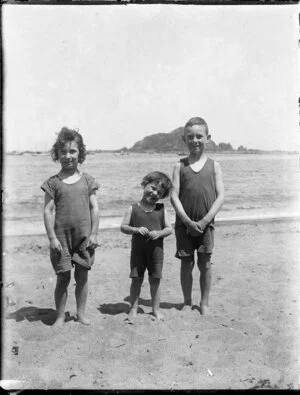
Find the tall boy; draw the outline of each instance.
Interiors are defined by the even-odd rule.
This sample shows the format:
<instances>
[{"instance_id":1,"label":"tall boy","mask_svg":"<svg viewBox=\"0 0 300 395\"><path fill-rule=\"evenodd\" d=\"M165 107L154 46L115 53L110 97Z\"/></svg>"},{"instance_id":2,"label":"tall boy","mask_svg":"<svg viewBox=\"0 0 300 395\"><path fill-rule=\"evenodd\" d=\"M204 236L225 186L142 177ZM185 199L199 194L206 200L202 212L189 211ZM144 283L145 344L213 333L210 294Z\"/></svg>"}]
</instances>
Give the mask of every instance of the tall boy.
<instances>
[{"instance_id":1,"label":"tall boy","mask_svg":"<svg viewBox=\"0 0 300 395\"><path fill-rule=\"evenodd\" d=\"M200 313L205 315L208 311L209 297L212 276L211 269L211 259L214 243L214 219L224 203L224 189L221 168L219 164L205 155L205 148L210 137L207 124L202 118L194 117L185 124L183 139L189 151L189 156L181 160L174 166L171 197L171 202L176 212L175 231L177 248L176 257L181 259L181 267L180 278L184 301L183 309L190 309L192 305L192 285L193 281L192 272L195 262L194 255L195 249L198 255L197 264L200 271L200 290L201 294Z\"/></svg>"}]
</instances>

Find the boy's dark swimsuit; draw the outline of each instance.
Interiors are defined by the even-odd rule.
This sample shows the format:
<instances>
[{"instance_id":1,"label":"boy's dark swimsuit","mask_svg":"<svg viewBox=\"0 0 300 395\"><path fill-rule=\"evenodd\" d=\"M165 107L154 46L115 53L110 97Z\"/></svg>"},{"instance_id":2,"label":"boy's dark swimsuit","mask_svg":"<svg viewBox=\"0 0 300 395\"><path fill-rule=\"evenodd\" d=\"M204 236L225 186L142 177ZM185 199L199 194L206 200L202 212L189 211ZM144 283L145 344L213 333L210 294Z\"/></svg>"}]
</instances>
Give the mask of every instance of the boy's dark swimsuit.
<instances>
[{"instance_id":1,"label":"boy's dark swimsuit","mask_svg":"<svg viewBox=\"0 0 300 395\"><path fill-rule=\"evenodd\" d=\"M188 158L184 158L180 160L180 185L179 198L187 215L191 220L196 222L202 219L208 213L216 198L216 191L214 171L214 161L208 157L201 171L195 172L190 166ZM202 235L194 237L189 234L185 226L176 214L175 229L177 248L175 256L180 259L194 256L195 249L200 253L205 253L212 254L214 243L214 220L207 226Z\"/></svg>"}]
</instances>

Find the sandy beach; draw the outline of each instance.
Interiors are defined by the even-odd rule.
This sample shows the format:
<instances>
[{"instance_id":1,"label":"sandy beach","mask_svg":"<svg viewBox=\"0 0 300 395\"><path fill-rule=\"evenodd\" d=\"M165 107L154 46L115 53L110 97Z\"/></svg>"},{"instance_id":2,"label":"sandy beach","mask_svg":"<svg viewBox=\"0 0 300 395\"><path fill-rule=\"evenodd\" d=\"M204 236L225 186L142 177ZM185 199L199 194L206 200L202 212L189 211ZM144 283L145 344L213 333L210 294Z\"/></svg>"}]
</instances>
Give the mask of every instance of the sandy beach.
<instances>
[{"instance_id":1,"label":"sandy beach","mask_svg":"<svg viewBox=\"0 0 300 395\"><path fill-rule=\"evenodd\" d=\"M3 388L34 389L237 389L263 388L299 389L299 238L300 222L287 219L219 224L216 228L215 250L213 257L213 279L209 315L201 316L197 308L200 298L198 269L194 268L193 300L194 308L189 312L181 312L182 295L179 279L180 262L175 258L175 233L165 240L165 256L163 273L161 310L165 317L165 321L157 321L151 314L151 305L148 282L146 277L141 293L140 312L133 323L126 321L128 311L130 236L123 235L118 229L101 231L99 235L100 246L97 250L95 263L90 273L87 312L92 324L88 327L74 321L75 310L74 281L72 276L67 305L67 321L59 333L53 330L54 304L53 295L56 279L48 257L48 241L46 235L14 237L4 239L3 252L2 383Z\"/></svg>"}]
</instances>

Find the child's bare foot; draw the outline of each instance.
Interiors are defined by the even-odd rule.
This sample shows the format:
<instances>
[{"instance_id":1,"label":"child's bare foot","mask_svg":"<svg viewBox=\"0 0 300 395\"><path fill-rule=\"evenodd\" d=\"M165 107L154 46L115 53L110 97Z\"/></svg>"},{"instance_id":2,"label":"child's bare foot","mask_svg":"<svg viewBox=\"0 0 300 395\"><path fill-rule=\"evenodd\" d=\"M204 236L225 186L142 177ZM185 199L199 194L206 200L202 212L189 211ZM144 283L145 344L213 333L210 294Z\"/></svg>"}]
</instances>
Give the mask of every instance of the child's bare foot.
<instances>
[{"instance_id":1,"label":"child's bare foot","mask_svg":"<svg viewBox=\"0 0 300 395\"><path fill-rule=\"evenodd\" d=\"M65 321L65 317L57 317L53 325L51 326L54 328L59 328L63 326Z\"/></svg>"},{"instance_id":2,"label":"child's bare foot","mask_svg":"<svg viewBox=\"0 0 300 395\"><path fill-rule=\"evenodd\" d=\"M181 310L183 312L190 312L192 310L192 306L190 305L184 304Z\"/></svg>"},{"instance_id":3,"label":"child's bare foot","mask_svg":"<svg viewBox=\"0 0 300 395\"><path fill-rule=\"evenodd\" d=\"M162 321L164 320L164 316L163 315L159 310L156 310L152 312L153 316L158 320L162 320Z\"/></svg>"},{"instance_id":4,"label":"child's bare foot","mask_svg":"<svg viewBox=\"0 0 300 395\"><path fill-rule=\"evenodd\" d=\"M129 317L133 318L137 316L137 309L135 308L131 308L128 314Z\"/></svg>"},{"instance_id":5,"label":"child's bare foot","mask_svg":"<svg viewBox=\"0 0 300 395\"><path fill-rule=\"evenodd\" d=\"M77 315L77 316L75 321L79 322L84 325L90 325L91 323L92 322L88 319L84 317L81 317Z\"/></svg>"},{"instance_id":6,"label":"child's bare foot","mask_svg":"<svg viewBox=\"0 0 300 395\"><path fill-rule=\"evenodd\" d=\"M208 305L202 304L200 302L200 311L201 315L207 315L209 313L209 309Z\"/></svg>"}]
</instances>

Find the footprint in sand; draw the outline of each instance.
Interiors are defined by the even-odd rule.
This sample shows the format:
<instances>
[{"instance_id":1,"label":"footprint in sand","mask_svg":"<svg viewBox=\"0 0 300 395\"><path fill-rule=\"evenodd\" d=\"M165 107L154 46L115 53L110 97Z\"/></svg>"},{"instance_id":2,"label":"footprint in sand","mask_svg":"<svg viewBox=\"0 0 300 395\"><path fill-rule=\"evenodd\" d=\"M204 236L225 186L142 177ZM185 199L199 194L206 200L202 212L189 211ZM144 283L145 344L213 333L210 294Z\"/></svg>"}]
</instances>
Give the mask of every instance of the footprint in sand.
<instances>
[{"instance_id":1,"label":"footprint in sand","mask_svg":"<svg viewBox=\"0 0 300 395\"><path fill-rule=\"evenodd\" d=\"M156 322L160 321L158 322L162 322L165 321L165 317L160 313L156 315L153 314L155 313L150 313L150 317L152 321Z\"/></svg>"},{"instance_id":2,"label":"footprint in sand","mask_svg":"<svg viewBox=\"0 0 300 395\"><path fill-rule=\"evenodd\" d=\"M126 324L133 325L135 324L134 319L135 318L131 318L127 317L127 319L126 317L124 321Z\"/></svg>"}]
</instances>

